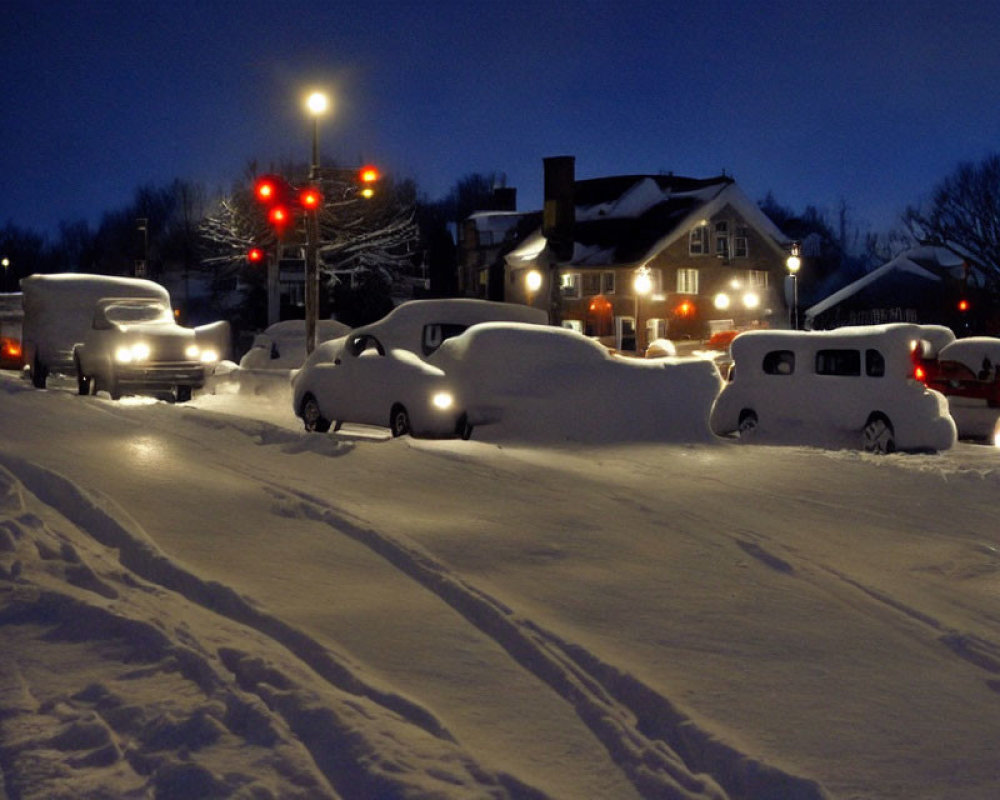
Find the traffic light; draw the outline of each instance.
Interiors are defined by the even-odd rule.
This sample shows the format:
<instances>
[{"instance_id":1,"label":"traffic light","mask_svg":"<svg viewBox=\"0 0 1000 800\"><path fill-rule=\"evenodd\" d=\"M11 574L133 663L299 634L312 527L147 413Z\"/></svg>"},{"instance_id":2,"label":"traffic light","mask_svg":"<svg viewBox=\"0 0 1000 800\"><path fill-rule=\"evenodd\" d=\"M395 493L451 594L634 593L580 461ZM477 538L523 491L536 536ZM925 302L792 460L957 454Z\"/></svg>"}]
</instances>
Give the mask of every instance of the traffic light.
<instances>
[{"instance_id":1,"label":"traffic light","mask_svg":"<svg viewBox=\"0 0 1000 800\"><path fill-rule=\"evenodd\" d=\"M957 307L959 312L967 312L970 307L969 300L963 298L958 301Z\"/></svg>"},{"instance_id":2,"label":"traffic light","mask_svg":"<svg viewBox=\"0 0 1000 800\"><path fill-rule=\"evenodd\" d=\"M284 178L278 175L264 175L257 179L254 190L257 201L265 205L271 205L279 203L287 203L290 193L290 186Z\"/></svg>"},{"instance_id":3,"label":"traffic light","mask_svg":"<svg viewBox=\"0 0 1000 800\"><path fill-rule=\"evenodd\" d=\"M273 205L268 212L268 220L274 228L281 230L291 221L292 215L288 208L283 205Z\"/></svg>"},{"instance_id":4,"label":"traffic light","mask_svg":"<svg viewBox=\"0 0 1000 800\"><path fill-rule=\"evenodd\" d=\"M308 187L299 192L299 204L305 211L316 211L322 207L323 198L319 190L313 187Z\"/></svg>"},{"instance_id":5,"label":"traffic light","mask_svg":"<svg viewBox=\"0 0 1000 800\"><path fill-rule=\"evenodd\" d=\"M263 261L264 257L264 253L262 249L253 246L248 252L247 259L252 265Z\"/></svg>"},{"instance_id":6,"label":"traffic light","mask_svg":"<svg viewBox=\"0 0 1000 800\"><path fill-rule=\"evenodd\" d=\"M366 165L359 170L358 176L358 180L361 187L360 193L364 198L369 199L374 196L376 185L382 176L374 165Z\"/></svg>"}]
</instances>

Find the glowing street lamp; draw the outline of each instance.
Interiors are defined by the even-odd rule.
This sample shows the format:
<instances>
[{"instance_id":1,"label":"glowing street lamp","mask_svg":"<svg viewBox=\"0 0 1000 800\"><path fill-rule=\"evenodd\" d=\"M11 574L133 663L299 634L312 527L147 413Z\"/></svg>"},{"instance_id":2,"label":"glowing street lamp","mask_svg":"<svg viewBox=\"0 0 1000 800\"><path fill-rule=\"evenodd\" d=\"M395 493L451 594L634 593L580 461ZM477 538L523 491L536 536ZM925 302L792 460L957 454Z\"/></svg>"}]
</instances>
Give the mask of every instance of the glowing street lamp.
<instances>
[{"instance_id":1,"label":"glowing street lamp","mask_svg":"<svg viewBox=\"0 0 1000 800\"><path fill-rule=\"evenodd\" d=\"M633 282L633 286L635 293L635 329L636 354L642 352L641 332L642 330L640 314L641 309L640 298L649 294L652 290L653 286L651 272L647 266L642 266L637 269Z\"/></svg>"},{"instance_id":2,"label":"glowing street lamp","mask_svg":"<svg viewBox=\"0 0 1000 800\"><path fill-rule=\"evenodd\" d=\"M537 270L532 269L525 276L525 286L527 294L527 305L532 306L535 294L540 290L543 280L542 274Z\"/></svg>"},{"instance_id":3,"label":"glowing street lamp","mask_svg":"<svg viewBox=\"0 0 1000 800\"><path fill-rule=\"evenodd\" d=\"M801 260L799 256L799 248L798 244L793 244L790 254L786 261L786 267L791 278L792 286L792 303L790 309L790 326L793 330L797 330L798 326L798 304L797 273L801 266Z\"/></svg>"},{"instance_id":4,"label":"glowing street lamp","mask_svg":"<svg viewBox=\"0 0 1000 800\"><path fill-rule=\"evenodd\" d=\"M323 92L315 91L307 97L306 106L313 119L312 142L312 160L310 172L311 190L315 191L316 201L313 208L305 215L306 241L305 280L305 307L306 351L309 355L315 348L319 301L318 241L319 235L318 214L320 199L317 183L319 176L319 137L318 133L319 117L327 112L330 104L329 97Z\"/></svg>"}]
</instances>

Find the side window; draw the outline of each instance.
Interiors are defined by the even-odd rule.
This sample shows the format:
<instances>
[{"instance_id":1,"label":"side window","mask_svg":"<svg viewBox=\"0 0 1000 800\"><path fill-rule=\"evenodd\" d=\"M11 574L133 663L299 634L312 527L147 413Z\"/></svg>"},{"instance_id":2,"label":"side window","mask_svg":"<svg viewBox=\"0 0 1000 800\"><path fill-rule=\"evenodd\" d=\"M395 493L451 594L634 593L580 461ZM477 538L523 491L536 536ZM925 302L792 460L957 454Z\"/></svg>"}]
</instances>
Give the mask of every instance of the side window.
<instances>
[{"instance_id":1,"label":"side window","mask_svg":"<svg viewBox=\"0 0 1000 800\"><path fill-rule=\"evenodd\" d=\"M790 375L794 373L795 359L794 351L784 350L772 351L764 356L762 367L764 373L772 375Z\"/></svg>"},{"instance_id":2,"label":"side window","mask_svg":"<svg viewBox=\"0 0 1000 800\"><path fill-rule=\"evenodd\" d=\"M872 349L867 349L865 355L866 371L866 375L870 377L883 377L885 374L885 358L878 350Z\"/></svg>"},{"instance_id":3,"label":"side window","mask_svg":"<svg viewBox=\"0 0 1000 800\"><path fill-rule=\"evenodd\" d=\"M815 370L818 375L842 376L861 376L861 354L860 350L844 349L817 350Z\"/></svg>"},{"instance_id":4,"label":"side window","mask_svg":"<svg viewBox=\"0 0 1000 800\"><path fill-rule=\"evenodd\" d=\"M444 341L460 334L466 330L467 326L458 324L442 323L426 324L423 329L422 342L422 351L425 356L429 355L435 351Z\"/></svg>"}]
</instances>

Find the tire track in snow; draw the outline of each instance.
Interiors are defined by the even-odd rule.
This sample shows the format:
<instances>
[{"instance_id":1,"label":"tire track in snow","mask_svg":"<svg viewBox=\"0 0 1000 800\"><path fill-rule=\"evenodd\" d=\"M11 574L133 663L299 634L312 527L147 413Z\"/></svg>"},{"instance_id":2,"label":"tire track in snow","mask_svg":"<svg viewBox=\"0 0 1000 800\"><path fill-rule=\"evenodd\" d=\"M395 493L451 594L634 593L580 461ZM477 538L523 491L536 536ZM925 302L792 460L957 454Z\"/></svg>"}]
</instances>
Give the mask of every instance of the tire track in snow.
<instances>
[{"instance_id":1,"label":"tire track in snow","mask_svg":"<svg viewBox=\"0 0 1000 800\"><path fill-rule=\"evenodd\" d=\"M623 672L576 645L567 642L455 574L420 547L370 527L366 522L311 494L294 488L274 486L299 499L304 514L363 544L446 602L469 622L504 648L514 659L572 705L581 718L644 798L756 798L810 800L828 796L816 782L790 775L739 752L696 725L665 698L633 676Z\"/></svg>"},{"instance_id":2,"label":"tire track in snow","mask_svg":"<svg viewBox=\"0 0 1000 800\"><path fill-rule=\"evenodd\" d=\"M297 629L264 612L230 588L216 582L205 581L167 559L145 535L140 526L119 511L122 520L101 506L94 498L66 477L16 456L0 453L0 466L18 479L37 499L51 507L100 544L117 550L119 563L138 577L171 591L215 613L253 629L286 648L333 687L368 700L436 738L448 752L449 767L476 784L476 796L520 800L544 800L548 796L508 774L490 772L458 748L452 736L428 710L405 698L381 690L362 681L324 646ZM289 689L282 676L257 657L226 647L217 655L243 689L255 693L284 720L312 754L316 765L334 786L362 793L356 796L396 798L449 795L408 785L406 776L397 777L380 767L378 754L363 732L351 728L334 708L317 706L315 701ZM443 771L439 774L427 773L435 780L455 784L455 777ZM76 606L80 613L107 614L103 609Z\"/></svg>"}]
</instances>

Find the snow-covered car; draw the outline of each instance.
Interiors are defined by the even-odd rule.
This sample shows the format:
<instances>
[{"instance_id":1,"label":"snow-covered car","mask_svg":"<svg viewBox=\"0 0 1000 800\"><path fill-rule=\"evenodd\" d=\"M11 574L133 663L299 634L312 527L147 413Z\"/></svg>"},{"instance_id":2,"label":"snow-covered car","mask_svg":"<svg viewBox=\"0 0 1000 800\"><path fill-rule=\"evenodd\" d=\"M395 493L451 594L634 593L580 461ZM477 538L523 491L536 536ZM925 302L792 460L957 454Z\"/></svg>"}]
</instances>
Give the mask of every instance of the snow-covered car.
<instances>
[{"instance_id":1,"label":"snow-covered car","mask_svg":"<svg viewBox=\"0 0 1000 800\"><path fill-rule=\"evenodd\" d=\"M982 400L990 408L1000 408L1000 338L990 337L971 337L952 341L938 350L935 357L921 358L918 363L924 371L923 381L930 387L946 395Z\"/></svg>"},{"instance_id":2,"label":"snow-covered car","mask_svg":"<svg viewBox=\"0 0 1000 800\"><path fill-rule=\"evenodd\" d=\"M289 370L301 367L306 359L305 320L286 320L274 324L255 336L250 349L240 359L239 366L244 369L277 370ZM336 320L318 320L316 330L317 342L319 343L344 336L350 331L350 327Z\"/></svg>"},{"instance_id":3,"label":"snow-covered car","mask_svg":"<svg viewBox=\"0 0 1000 800\"><path fill-rule=\"evenodd\" d=\"M954 446L957 431L943 394L929 389L915 377L912 353L925 333L917 324L894 324L881 326L842 328L827 332L753 331L736 336L731 347L734 363L728 382L713 405L710 427L718 435L738 434L740 439L839 447L859 447L871 452L914 451L940 451Z\"/></svg>"},{"instance_id":4,"label":"snow-covered car","mask_svg":"<svg viewBox=\"0 0 1000 800\"><path fill-rule=\"evenodd\" d=\"M157 393L172 392L178 401L190 400L193 389L201 387L205 381L207 365L216 363L219 356L217 349L199 346L194 330L177 325L169 304L158 298L121 297L100 299L94 310L92 328L85 334L84 341L73 348L73 358L77 376L79 393L83 395L105 389L114 400L127 393Z\"/></svg>"},{"instance_id":5,"label":"snow-covered car","mask_svg":"<svg viewBox=\"0 0 1000 800\"><path fill-rule=\"evenodd\" d=\"M613 354L598 342L569 329L511 323L483 323L445 342L428 361L450 378L466 425L488 439L537 442L710 441L708 415L723 382L713 362L698 358L663 357L642 359Z\"/></svg>"},{"instance_id":6,"label":"snow-covered car","mask_svg":"<svg viewBox=\"0 0 1000 800\"><path fill-rule=\"evenodd\" d=\"M435 299L404 302L380 320L353 330L347 335L319 345L300 370L292 372L293 408L309 431L325 431L344 422L388 426L395 436L411 433L420 436L468 436L470 431L461 412L456 412L455 388L429 360L442 343L476 324L492 320L513 321L542 326L548 321L546 312L521 305L470 299Z\"/></svg>"},{"instance_id":7,"label":"snow-covered car","mask_svg":"<svg viewBox=\"0 0 1000 800\"><path fill-rule=\"evenodd\" d=\"M385 350L400 348L414 353L423 358L429 357L446 339L460 334L472 325L485 322L515 322L542 325L549 324L546 311L522 305L465 298L414 300L401 304L380 320L353 330L350 336L365 335L374 337Z\"/></svg>"},{"instance_id":8,"label":"snow-covered car","mask_svg":"<svg viewBox=\"0 0 1000 800\"><path fill-rule=\"evenodd\" d=\"M408 434L427 437L468 437L471 431L457 401L453 384L441 370L402 348L386 349L372 334L356 333L343 340L328 341L317 346L304 365L293 377L293 408L302 419L307 431L325 432L346 422L390 428L394 437Z\"/></svg>"}]
</instances>

